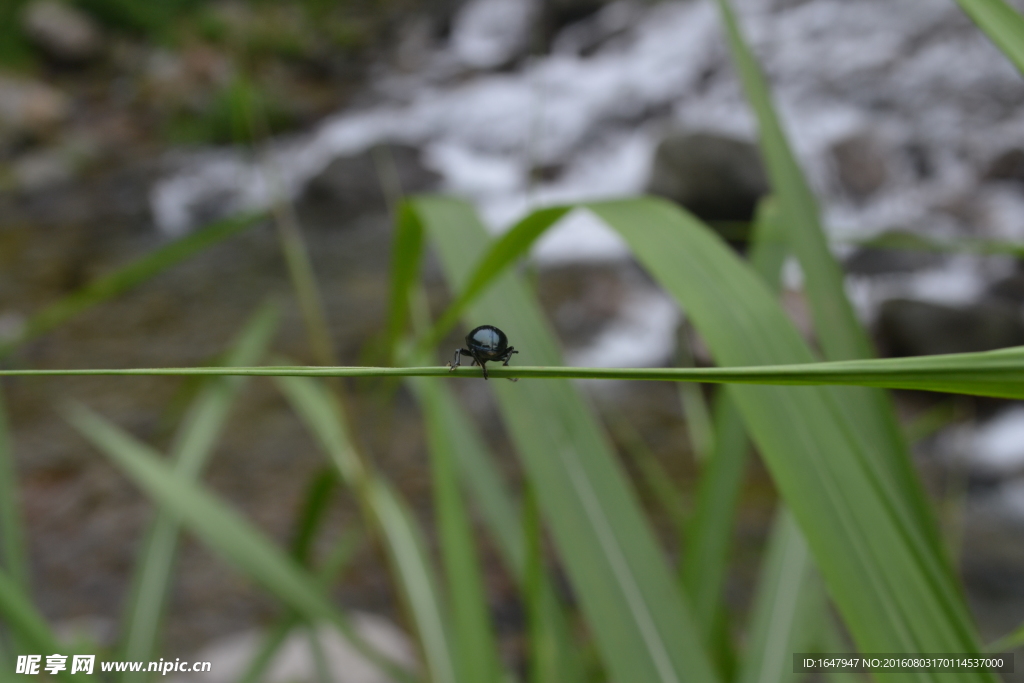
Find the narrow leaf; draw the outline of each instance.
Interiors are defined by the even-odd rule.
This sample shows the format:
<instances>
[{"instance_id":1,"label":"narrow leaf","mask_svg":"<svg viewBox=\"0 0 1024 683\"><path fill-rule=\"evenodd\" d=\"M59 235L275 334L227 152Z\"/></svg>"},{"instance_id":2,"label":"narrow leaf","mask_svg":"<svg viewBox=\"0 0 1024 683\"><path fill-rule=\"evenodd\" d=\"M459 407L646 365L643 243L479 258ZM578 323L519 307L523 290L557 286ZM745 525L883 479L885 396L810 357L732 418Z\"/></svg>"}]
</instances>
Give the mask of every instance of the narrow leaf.
<instances>
[{"instance_id":1,"label":"narrow leaf","mask_svg":"<svg viewBox=\"0 0 1024 683\"><path fill-rule=\"evenodd\" d=\"M161 461L159 454L82 406L73 406L67 409L69 421L98 449L160 505L170 511L215 554L261 585L283 602L311 621L328 621L341 631L360 652L389 674L401 680L412 680L409 673L365 643L353 629L347 620L326 598L314 578L233 510L195 483L183 478Z\"/></svg>"},{"instance_id":2,"label":"narrow leaf","mask_svg":"<svg viewBox=\"0 0 1024 683\"><path fill-rule=\"evenodd\" d=\"M1024 17L1004 0L957 0L962 9L985 33L989 38L1010 60L1023 75L1024 73Z\"/></svg>"},{"instance_id":3,"label":"narrow leaf","mask_svg":"<svg viewBox=\"0 0 1024 683\"><path fill-rule=\"evenodd\" d=\"M133 582L132 597L126 612L124 658L131 661L153 661L166 600L169 591L179 532L178 516L161 509L150 526ZM204 388L191 406L171 449L171 462L177 476L193 481L198 478L216 443L243 378L215 378ZM263 356L276 328L278 315L275 307L265 306L248 322L225 359L225 365L252 365ZM144 673L125 673L124 681L138 681L148 678Z\"/></svg>"},{"instance_id":4,"label":"narrow leaf","mask_svg":"<svg viewBox=\"0 0 1024 683\"><path fill-rule=\"evenodd\" d=\"M421 536L408 509L386 481L362 466L345 426L339 418L342 413L337 398L317 383L308 379L294 377L278 380L278 385L300 417L318 441L347 484L359 498L369 522L378 531L417 634L431 679L435 683L448 683L455 680L456 670L448 638L446 621L433 568L428 560Z\"/></svg>"},{"instance_id":5,"label":"narrow leaf","mask_svg":"<svg viewBox=\"0 0 1024 683\"><path fill-rule=\"evenodd\" d=\"M561 557L578 592L581 606L613 679L624 680L667 681L714 681L714 676L682 596L623 472L617 463L602 430L575 387L565 382L527 383L491 382L510 432L526 468ZM557 345L525 288L507 271L466 309L473 320L498 324L527 358L550 364L559 363ZM431 236L453 287L460 291L467 285L472 266L485 252L487 233L470 208L458 201L424 197L413 202L421 221Z\"/></svg>"},{"instance_id":6,"label":"narrow leaf","mask_svg":"<svg viewBox=\"0 0 1024 683\"><path fill-rule=\"evenodd\" d=\"M91 307L128 291L173 266L186 260L259 222L266 216L261 213L234 217L216 222L168 244L106 276L100 278L65 298L32 315L13 338L0 342L0 359L21 345L49 331Z\"/></svg>"}]
</instances>

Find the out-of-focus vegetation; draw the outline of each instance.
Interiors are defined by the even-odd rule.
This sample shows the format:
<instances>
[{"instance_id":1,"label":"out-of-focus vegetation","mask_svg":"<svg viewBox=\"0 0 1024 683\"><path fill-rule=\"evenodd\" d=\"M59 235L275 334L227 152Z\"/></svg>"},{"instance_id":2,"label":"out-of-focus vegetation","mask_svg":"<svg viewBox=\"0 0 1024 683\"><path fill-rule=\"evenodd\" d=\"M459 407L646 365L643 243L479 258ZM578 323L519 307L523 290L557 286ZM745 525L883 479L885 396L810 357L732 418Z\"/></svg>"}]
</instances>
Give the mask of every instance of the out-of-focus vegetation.
<instances>
[{"instance_id":1,"label":"out-of-focus vegetation","mask_svg":"<svg viewBox=\"0 0 1024 683\"><path fill-rule=\"evenodd\" d=\"M250 141L254 136L278 133L307 123L337 105L337 96L361 78L363 68L386 50L406 14L423 8L410 0L389 0L357 2L239 0L235 2L211 2L207 0L169 0L165 2L135 2L131 0L76 0L66 3L97 28L103 42L93 55L70 64L41 49L25 23L31 0L11 0L0 7L0 69L28 75L39 74L54 67L80 82L101 81L115 76L135 82L136 101L159 119L158 131L165 142L218 144ZM260 112L259 121L245 120L254 112Z\"/></svg>"}]
</instances>

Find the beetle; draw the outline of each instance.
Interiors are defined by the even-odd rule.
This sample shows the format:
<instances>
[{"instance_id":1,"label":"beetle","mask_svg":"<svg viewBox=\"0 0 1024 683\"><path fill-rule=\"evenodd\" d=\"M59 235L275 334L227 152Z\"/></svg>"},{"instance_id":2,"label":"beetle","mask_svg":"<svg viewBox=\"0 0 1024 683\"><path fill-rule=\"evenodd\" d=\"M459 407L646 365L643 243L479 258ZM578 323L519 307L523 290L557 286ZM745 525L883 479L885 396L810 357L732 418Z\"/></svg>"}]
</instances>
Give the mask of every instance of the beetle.
<instances>
[{"instance_id":1,"label":"beetle","mask_svg":"<svg viewBox=\"0 0 1024 683\"><path fill-rule=\"evenodd\" d=\"M454 352L453 360L447 364L451 372L460 366L461 354L469 355L473 360L470 364L479 363L483 371L484 379L488 379L485 363L489 361L503 361L503 365L507 366L512 355L519 353L514 347L508 345L508 339L504 332L498 328L490 325L483 325L475 328L467 334L465 341L467 348L457 348Z\"/></svg>"}]
</instances>

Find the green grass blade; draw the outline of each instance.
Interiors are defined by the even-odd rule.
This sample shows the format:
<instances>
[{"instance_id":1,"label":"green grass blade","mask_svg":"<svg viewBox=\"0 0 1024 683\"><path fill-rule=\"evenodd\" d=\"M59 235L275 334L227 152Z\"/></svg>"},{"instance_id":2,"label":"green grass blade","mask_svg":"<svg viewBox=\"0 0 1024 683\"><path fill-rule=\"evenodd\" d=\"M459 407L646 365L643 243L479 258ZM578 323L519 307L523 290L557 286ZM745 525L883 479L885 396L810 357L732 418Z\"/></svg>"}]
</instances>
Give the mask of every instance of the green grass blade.
<instances>
[{"instance_id":1,"label":"green grass blade","mask_svg":"<svg viewBox=\"0 0 1024 683\"><path fill-rule=\"evenodd\" d=\"M978 645L969 614L944 558L923 530L913 501L872 454L876 441L863 435L861 426L844 409L847 396L839 389L736 386L731 391L784 499L801 525L832 595L862 651L942 652L977 651ZM692 217L666 202L649 199L589 205L592 210L621 233L640 262L687 309L719 364L804 363L813 356L764 284L718 239ZM954 674L962 680L992 680L988 674Z\"/></svg>"},{"instance_id":2,"label":"green grass blade","mask_svg":"<svg viewBox=\"0 0 1024 683\"><path fill-rule=\"evenodd\" d=\"M668 519L672 521L678 537L682 539L689 515L683 500L683 493L673 482L669 474L648 446L641 435L622 415L609 411L604 415L608 430L616 442L620 445L624 455L638 472L639 480Z\"/></svg>"},{"instance_id":3,"label":"green grass blade","mask_svg":"<svg viewBox=\"0 0 1024 683\"><path fill-rule=\"evenodd\" d=\"M442 399L437 395L438 383L420 379L413 384L424 412L434 487L435 512L451 607L454 650L460 681L467 683L498 681L501 677L500 659L488 608L488 600L473 537L472 526L462 497L453 453L457 447L454 442L458 438L444 421Z\"/></svg>"},{"instance_id":4,"label":"green grass blade","mask_svg":"<svg viewBox=\"0 0 1024 683\"><path fill-rule=\"evenodd\" d=\"M727 568L728 551L738 504L749 443L738 408L726 390L717 394L714 406L714 450L701 475L697 490L695 512L687 530L681 573L683 581L694 607L694 614L709 644L713 643L713 631L720 618L722 587ZM785 240L775 200L769 199L761 202L758 208L750 255L750 263L773 293L778 293L781 270L786 254Z\"/></svg>"},{"instance_id":5,"label":"green grass blade","mask_svg":"<svg viewBox=\"0 0 1024 683\"><path fill-rule=\"evenodd\" d=\"M790 246L799 259L806 281L804 289L812 310L816 334L825 357L834 361L872 357L874 353L865 331L861 326L845 293L842 270L832 256L821 224L817 203L792 151L772 102L768 85L752 53L743 38L729 0L717 0L726 30L729 46L748 100L758 121L761 150L778 206L778 219L785 228ZM890 402L881 392L849 388L843 392L844 410L848 411L864 437L873 444L869 454L878 470L899 483L906 493L919 531L938 553L942 547L935 523L922 488L913 469Z\"/></svg>"},{"instance_id":6,"label":"green grass blade","mask_svg":"<svg viewBox=\"0 0 1024 683\"><path fill-rule=\"evenodd\" d=\"M1024 17L1004 0L957 0L962 9L1010 60L1023 75L1024 73Z\"/></svg>"},{"instance_id":7,"label":"green grass blade","mask_svg":"<svg viewBox=\"0 0 1024 683\"><path fill-rule=\"evenodd\" d=\"M393 362L395 347L405 331L410 311L409 294L414 283L418 282L423 245L423 230L415 215L407 205L401 203L397 209L401 217L396 224L396 233L393 243L390 273L391 277L385 346L388 360Z\"/></svg>"},{"instance_id":8,"label":"green grass blade","mask_svg":"<svg viewBox=\"0 0 1024 683\"><path fill-rule=\"evenodd\" d=\"M0 613L13 633L17 635L18 639L33 650L32 654L44 654L40 669L45 665L45 654L66 652L67 648L62 646L55 637L42 615L38 613L21 583L5 572L0 571ZM85 680L83 675L70 676L70 663L68 669L60 673L60 679L74 681ZM5 676L12 676L14 669L5 670Z\"/></svg>"},{"instance_id":9,"label":"green grass blade","mask_svg":"<svg viewBox=\"0 0 1024 683\"><path fill-rule=\"evenodd\" d=\"M538 634L545 657L544 666L551 680L561 683L577 683L583 680L582 664L576 654L568 619L558 599L553 585L545 574L531 585L527 567L528 561L521 516L511 494L494 465L494 460L473 424L466 421L465 413L448 388L441 383L422 380L416 382L418 396L429 395L433 407L427 417L448 433L452 455L457 464L464 487L471 495L490 531L509 573L518 581L522 591L529 594L534 611L539 612L544 633Z\"/></svg>"},{"instance_id":10,"label":"green grass blade","mask_svg":"<svg viewBox=\"0 0 1024 683\"><path fill-rule=\"evenodd\" d=\"M167 269L248 228L265 218L265 213L238 216L216 222L162 247L104 277L100 278L61 300L32 315L13 338L0 341L0 359L21 345L51 330L89 308L130 290Z\"/></svg>"},{"instance_id":11,"label":"green grass blade","mask_svg":"<svg viewBox=\"0 0 1024 683\"><path fill-rule=\"evenodd\" d=\"M0 385L0 561L0 566L23 591L27 593L29 589L29 579L27 557L19 507L20 498L18 494L17 473L2 391Z\"/></svg>"},{"instance_id":12,"label":"green grass blade","mask_svg":"<svg viewBox=\"0 0 1024 683\"><path fill-rule=\"evenodd\" d=\"M293 610L289 610L284 616L279 619L268 631L246 670L239 679L239 683L259 683L271 662L293 629L301 623L300 615ZM326 592L337 575L349 564L364 539L358 531L348 531L337 543L334 549L317 573L317 580L321 587Z\"/></svg>"},{"instance_id":13,"label":"green grass blade","mask_svg":"<svg viewBox=\"0 0 1024 683\"><path fill-rule=\"evenodd\" d=\"M724 21L730 49L748 100L758 120L761 152L781 215L785 217L790 246L797 255L808 282L816 283L805 290L815 319L820 343L827 357L837 360L869 357L873 355L869 341L857 322L853 308L845 297L836 298L832 293L842 290L842 274L828 248L820 222L817 204L790 148L772 103L767 84L755 59L743 40L728 0L717 0Z\"/></svg>"},{"instance_id":14,"label":"green grass blade","mask_svg":"<svg viewBox=\"0 0 1024 683\"><path fill-rule=\"evenodd\" d=\"M410 611L415 621L431 682L446 683L456 680L457 665L453 660L446 621L437 581L427 555L423 540L409 510L393 490L379 478L368 481L369 500L387 543L386 548L392 563L396 567Z\"/></svg>"},{"instance_id":15,"label":"green grass blade","mask_svg":"<svg viewBox=\"0 0 1024 683\"><path fill-rule=\"evenodd\" d=\"M124 626L124 659L131 661L149 661L155 659L158 636L171 581L180 528L177 516L166 510L159 510L150 527L133 582L132 598L129 603ZM230 408L242 385L243 377L215 378L200 393L190 408L171 448L170 457L176 476L192 481L197 479L209 458L226 421ZM248 322L224 360L225 365L251 365L263 357L277 327L278 313L274 306L264 306ZM149 678L144 672L127 672L122 679L126 681L140 681Z\"/></svg>"},{"instance_id":16,"label":"green grass blade","mask_svg":"<svg viewBox=\"0 0 1024 683\"><path fill-rule=\"evenodd\" d=\"M986 651L994 653L1005 652L1009 652L1024 646L1024 622L1020 626L1010 633L987 646Z\"/></svg>"},{"instance_id":17,"label":"green grass blade","mask_svg":"<svg viewBox=\"0 0 1024 683\"><path fill-rule=\"evenodd\" d=\"M621 379L635 381L673 381L727 384L812 386L838 385L918 390L1024 400L1024 347L1014 347L995 351L920 357L831 362L813 362L753 365L742 365L708 368L608 368L545 366L488 367L489 377L541 379ZM0 370L0 376L42 377L51 376L256 376L289 377L442 377L456 379L482 379L480 369L463 366L454 374L445 366L383 368L379 367L264 366L240 368L206 367L176 368Z\"/></svg>"},{"instance_id":18,"label":"green grass blade","mask_svg":"<svg viewBox=\"0 0 1024 683\"><path fill-rule=\"evenodd\" d=\"M577 590L583 612L613 679L655 681L712 681L716 680L680 591L600 427L575 387L566 382L493 382L491 386L526 469L562 559ZM508 271L466 309L471 320L498 324L523 351L523 358L554 365L560 361L556 343L524 286ZM460 202L441 198L422 198L412 202L436 247L451 284L459 292L468 285L472 266L486 250L487 233L470 207Z\"/></svg>"},{"instance_id":19,"label":"green grass blade","mask_svg":"<svg viewBox=\"0 0 1024 683\"><path fill-rule=\"evenodd\" d=\"M369 521L378 531L417 635L431 679L434 683L448 683L455 680L456 668L448 639L447 624L433 568L428 559L420 533L404 503L383 479L362 467L346 428L338 418L342 410L337 398L317 383L308 379L292 377L278 380L278 385L297 413L317 439L343 478L359 497Z\"/></svg>"},{"instance_id":20,"label":"green grass blade","mask_svg":"<svg viewBox=\"0 0 1024 683\"><path fill-rule=\"evenodd\" d=\"M728 556L736 510L738 505L749 442L744 431L742 418L737 407L727 393L720 393L715 400L715 449L701 475L696 497L695 511L687 527L686 541L681 568L682 581L693 606L694 616L707 643L711 644L713 631L721 604L720 600L728 562Z\"/></svg>"},{"instance_id":21,"label":"green grass blade","mask_svg":"<svg viewBox=\"0 0 1024 683\"><path fill-rule=\"evenodd\" d=\"M496 275L501 273L516 260L525 254L538 237L570 211L571 207L555 207L534 211L505 233L484 253L468 276L456 299L441 316L431 332L425 336L420 349L433 349L464 314L468 305L488 287ZM411 215L404 212L411 210L411 205L406 204L401 217L402 222L418 221L414 211Z\"/></svg>"},{"instance_id":22,"label":"green grass blade","mask_svg":"<svg viewBox=\"0 0 1024 683\"><path fill-rule=\"evenodd\" d=\"M805 541L794 519L784 508L776 516L755 599L749 632L750 642L737 683L793 683L797 677L792 670L792 652L809 652L815 635L810 628L814 617L821 614L824 608L824 596Z\"/></svg>"},{"instance_id":23,"label":"green grass blade","mask_svg":"<svg viewBox=\"0 0 1024 683\"><path fill-rule=\"evenodd\" d=\"M361 653L398 680L412 681L411 674L366 644L353 629L346 618L328 600L314 578L252 526L240 515L196 483L183 478L162 462L159 454L82 406L73 406L67 409L68 419L90 442L158 504L172 513L212 551L311 622L327 621L339 629Z\"/></svg>"},{"instance_id":24,"label":"green grass blade","mask_svg":"<svg viewBox=\"0 0 1024 683\"><path fill-rule=\"evenodd\" d=\"M299 518L292 539L290 554L303 566L309 568L312 560L311 555L314 542L339 482L339 478L334 468L326 466L313 474L307 488Z\"/></svg>"}]
</instances>

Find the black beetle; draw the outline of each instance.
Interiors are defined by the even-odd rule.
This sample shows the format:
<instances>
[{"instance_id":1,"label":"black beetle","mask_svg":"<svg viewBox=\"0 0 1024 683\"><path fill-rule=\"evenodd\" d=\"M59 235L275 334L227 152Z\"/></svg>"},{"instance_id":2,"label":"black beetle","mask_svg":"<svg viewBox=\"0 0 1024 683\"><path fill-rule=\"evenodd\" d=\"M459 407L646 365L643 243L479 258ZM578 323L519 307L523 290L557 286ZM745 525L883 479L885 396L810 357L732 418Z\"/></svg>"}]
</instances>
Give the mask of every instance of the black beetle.
<instances>
[{"instance_id":1,"label":"black beetle","mask_svg":"<svg viewBox=\"0 0 1024 683\"><path fill-rule=\"evenodd\" d=\"M472 330L465 338L467 348L460 348L455 350L452 362L447 363L451 372L460 366L461 354L469 355L473 360L470 365L474 363L479 363L483 371L484 379L488 379L485 363L489 361L503 361L503 365L507 366L512 355L519 352L509 345L507 337L499 328L489 325L482 325Z\"/></svg>"}]
</instances>

